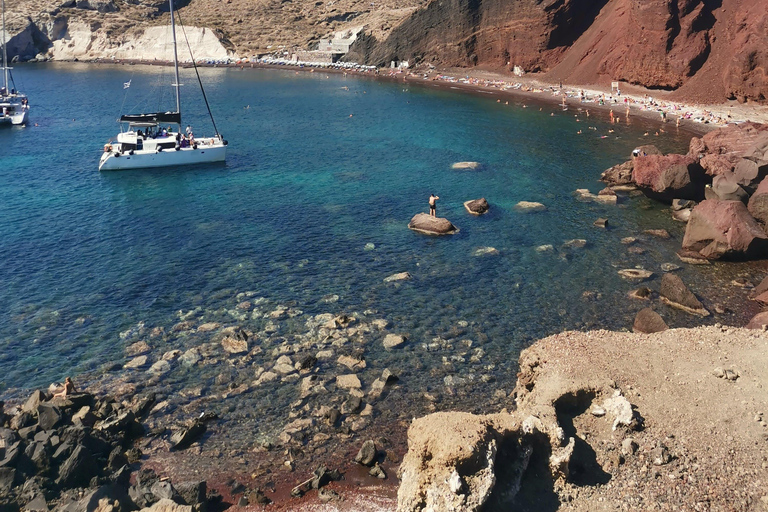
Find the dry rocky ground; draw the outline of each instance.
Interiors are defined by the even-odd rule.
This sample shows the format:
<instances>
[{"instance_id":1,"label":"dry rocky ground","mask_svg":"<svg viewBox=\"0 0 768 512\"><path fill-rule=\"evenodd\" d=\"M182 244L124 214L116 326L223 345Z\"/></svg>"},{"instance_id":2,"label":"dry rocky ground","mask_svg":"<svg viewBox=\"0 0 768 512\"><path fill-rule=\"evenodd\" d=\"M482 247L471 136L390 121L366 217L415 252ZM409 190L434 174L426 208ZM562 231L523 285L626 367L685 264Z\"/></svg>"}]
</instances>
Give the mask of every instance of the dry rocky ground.
<instances>
[{"instance_id":1,"label":"dry rocky ground","mask_svg":"<svg viewBox=\"0 0 768 512\"><path fill-rule=\"evenodd\" d=\"M766 351L767 335L762 331L715 326L690 329L675 329L652 335L606 332L566 332L541 340L522 353L517 388L517 410L486 416L436 414L415 421L409 432L409 450L399 471L404 478L400 488L398 510L446 510L447 503L456 510L476 510L483 491L490 506L483 510L767 510L768 449ZM495 482L485 489L481 484L490 442L496 442ZM622 425L611 405L616 396L625 398L632 406L631 420ZM571 437L574 441L565 468L553 460L569 449ZM546 432L550 438L562 437L562 446L536 438L538 432ZM525 456L530 459L520 481L518 471ZM461 483L451 488L452 473L459 474ZM526 455L520 447L529 444L533 452Z\"/></svg>"},{"instance_id":2,"label":"dry rocky ground","mask_svg":"<svg viewBox=\"0 0 768 512\"><path fill-rule=\"evenodd\" d=\"M482 416L460 413L436 413L414 421L409 430L409 450L398 472L402 479L397 501L392 486L351 483L334 487L344 500L322 503L315 495L274 505L280 511L352 511L479 510L479 502L486 501L485 510L553 511L558 510L591 511L635 510L744 511L768 511L768 492L765 485L768 474L768 376L766 372L768 336L764 331L715 326L690 329L676 329L650 335L602 331L561 333L541 340L523 352L515 395L509 399L510 410ZM629 421L621 422L622 411L612 406L616 401L632 404ZM568 463L552 461L566 452ZM495 477L489 478L489 453ZM562 447L551 442L560 435Z\"/></svg>"}]
</instances>

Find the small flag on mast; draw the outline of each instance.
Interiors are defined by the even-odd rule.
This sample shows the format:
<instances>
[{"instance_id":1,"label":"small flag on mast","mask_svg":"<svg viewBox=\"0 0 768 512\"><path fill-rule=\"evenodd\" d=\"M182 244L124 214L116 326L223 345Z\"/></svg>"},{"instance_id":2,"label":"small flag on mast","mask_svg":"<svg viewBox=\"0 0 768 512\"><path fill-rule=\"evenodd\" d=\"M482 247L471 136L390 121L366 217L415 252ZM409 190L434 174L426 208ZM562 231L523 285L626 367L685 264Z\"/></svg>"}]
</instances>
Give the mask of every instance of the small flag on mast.
<instances>
[{"instance_id":1,"label":"small flag on mast","mask_svg":"<svg viewBox=\"0 0 768 512\"><path fill-rule=\"evenodd\" d=\"M130 81L124 83L124 89L125 89L129 88L131 84L131 80L128 80Z\"/></svg>"}]
</instances>

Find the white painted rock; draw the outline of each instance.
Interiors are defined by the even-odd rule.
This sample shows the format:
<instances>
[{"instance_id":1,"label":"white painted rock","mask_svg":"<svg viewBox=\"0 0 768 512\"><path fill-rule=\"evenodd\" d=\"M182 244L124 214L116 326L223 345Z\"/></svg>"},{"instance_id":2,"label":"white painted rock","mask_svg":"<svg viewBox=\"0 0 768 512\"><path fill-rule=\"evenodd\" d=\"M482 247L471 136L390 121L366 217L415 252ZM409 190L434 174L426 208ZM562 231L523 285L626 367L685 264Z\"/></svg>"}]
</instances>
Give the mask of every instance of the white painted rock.
<instances>
[{"instance_id":1,"label":"white painted rock","mask_svg":"<svg viewBox=\"0 0 768 512\"><path fill-rule=\"evenodd\" d=\"M452 169L459 170L475 170L479 169L482 165L478 162L472 161L464 161L460 162L457 162L452 165Z\"/></svg>"}]
</instances>

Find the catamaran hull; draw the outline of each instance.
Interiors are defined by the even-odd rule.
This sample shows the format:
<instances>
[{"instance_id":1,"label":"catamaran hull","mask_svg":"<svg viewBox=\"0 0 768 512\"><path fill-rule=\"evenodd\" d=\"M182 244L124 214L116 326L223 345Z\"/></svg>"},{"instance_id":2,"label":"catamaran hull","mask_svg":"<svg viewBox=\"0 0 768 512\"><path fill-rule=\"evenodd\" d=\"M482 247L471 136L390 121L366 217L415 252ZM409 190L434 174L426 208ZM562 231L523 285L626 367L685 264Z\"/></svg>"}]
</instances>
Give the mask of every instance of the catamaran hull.
<instances>
[{"instance_id":1,"label":"catamaran hull","mask_svg":"<svg viewBox=\"0 0 768 512\"><path fill-rule=\"evenodd\" d=\"M226 158L226 145L219 144L198 149L184 148L179 150L169 149L158 152L154 151L134 151L132 155L126 153L118 155L114 152L103 152L99 165L99 171L116 170L123 170L151 168L185 166L206 163L223 162Z\"/></svg>"},{"instance_id":2,"label":"catamaran hull","mask_svg":"<svg viewBox=\"0 0 768 512\"><path fill-rule=\"evenodd\" d=\"M26 111L24 111L20 113L11 115L11 123L14 125L23 125L26 123L28 115L28 111L24 110Z\"/></svg>"},{"instance_id":3,"label":"catamaran hull","mask_svg":"<svg viewBox=\"0 0 768 512\"><path fill-rule=\"evenodd\" d=\"M7 125L23 125L26 123L27 117L28 112L26 110L18 113L10 114L4 116L0 115L0 126Z\"/></svg>"}]
</instances>

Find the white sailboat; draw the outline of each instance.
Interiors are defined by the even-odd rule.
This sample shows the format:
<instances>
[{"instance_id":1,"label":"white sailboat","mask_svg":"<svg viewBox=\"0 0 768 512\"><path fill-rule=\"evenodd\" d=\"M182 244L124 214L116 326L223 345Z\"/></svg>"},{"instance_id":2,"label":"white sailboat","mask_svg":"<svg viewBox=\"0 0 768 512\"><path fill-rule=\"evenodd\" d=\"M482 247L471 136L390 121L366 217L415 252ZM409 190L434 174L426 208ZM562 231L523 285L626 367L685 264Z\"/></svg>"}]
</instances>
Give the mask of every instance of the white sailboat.
<instances>
[{"instance_id":1,"label":"white sailboat","mask_svg":"<svg viewBox=\"0 0 768 512\"><path fill-rule=\"evenodd\" d=\"M0 125L24 125L27 120L29 109L28 98L13 87L9 89L9 72L12 68L8 66L6 45L7 46L5 27L5 2L2 0L2 59L3 85L0 89Z\"/></svg>"},{"instance_id":2,"label":"white sailboat","mask_svg":"<svg viewBox=\"0 0 768 512\"><path fill-rule=\"evenodd\" d=\"M173 46L176 100L176 111L121 116L120 120L122 128L117 137L106 144L99 163L99 171L184 166L225 161L227 144L217 129L209 108L208 112L214 125L215 136L197 137L190 133L182 133L181 126L180 84L173 0L169 0ZM207 99L200 83L206 105L208 106Z\"/></svg>"}]
</instances>

